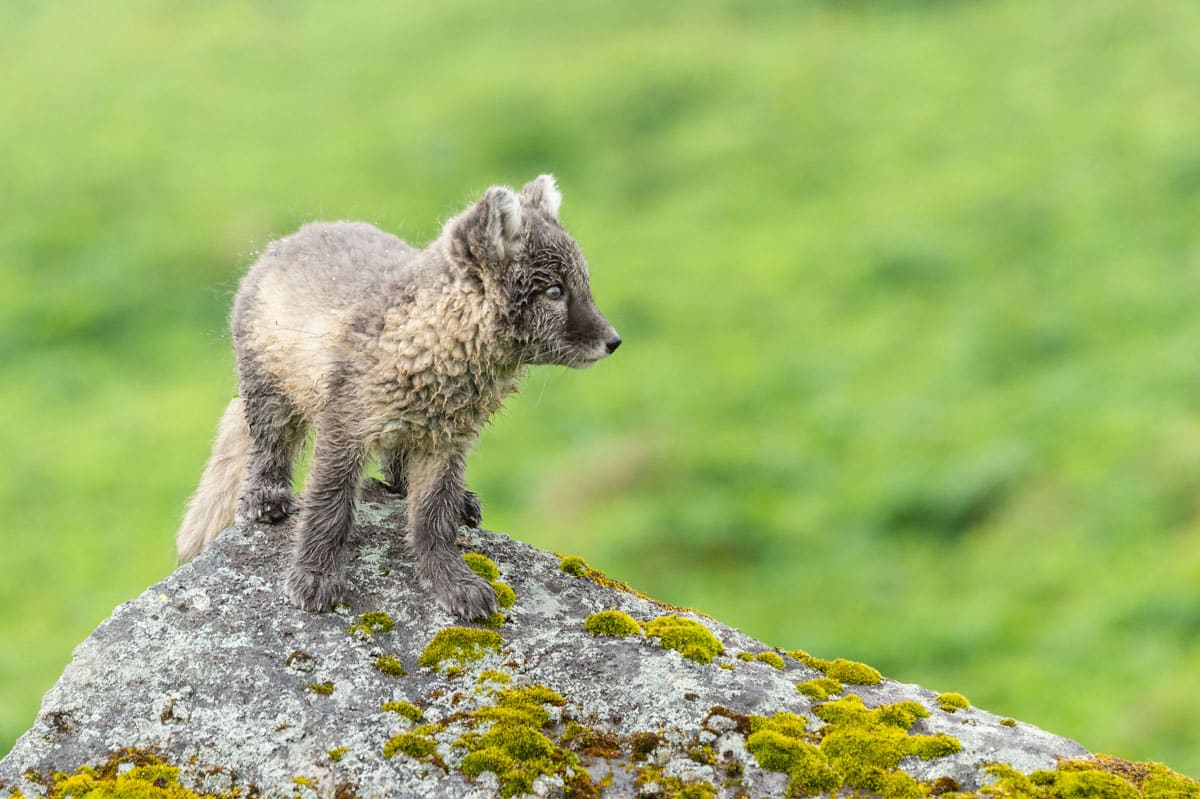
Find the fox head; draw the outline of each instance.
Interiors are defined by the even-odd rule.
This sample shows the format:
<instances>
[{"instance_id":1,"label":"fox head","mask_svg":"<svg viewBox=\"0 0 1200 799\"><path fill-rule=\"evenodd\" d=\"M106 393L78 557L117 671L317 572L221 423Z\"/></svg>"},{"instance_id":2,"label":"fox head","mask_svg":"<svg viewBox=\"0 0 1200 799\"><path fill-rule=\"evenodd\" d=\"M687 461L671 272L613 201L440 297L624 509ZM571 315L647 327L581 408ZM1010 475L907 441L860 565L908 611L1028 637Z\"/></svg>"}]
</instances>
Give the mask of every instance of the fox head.
<instances>
[{"instance_id":1,"label":"fox head","mask_svg":"<svg viewBox=\"0 0 1200 799\"><path fill-rule=\"evenodd\" d=\"M490 187L480 200L446 225L450 252L501 306L505 334L521 364L558 364L582 369L613 353L622 340L597 307L591 295L588 265L577 243L559 222L558 213L562 197L551 175L542 175L524 186L519 194L508 187Z\"/></svg>"}]
</instances>

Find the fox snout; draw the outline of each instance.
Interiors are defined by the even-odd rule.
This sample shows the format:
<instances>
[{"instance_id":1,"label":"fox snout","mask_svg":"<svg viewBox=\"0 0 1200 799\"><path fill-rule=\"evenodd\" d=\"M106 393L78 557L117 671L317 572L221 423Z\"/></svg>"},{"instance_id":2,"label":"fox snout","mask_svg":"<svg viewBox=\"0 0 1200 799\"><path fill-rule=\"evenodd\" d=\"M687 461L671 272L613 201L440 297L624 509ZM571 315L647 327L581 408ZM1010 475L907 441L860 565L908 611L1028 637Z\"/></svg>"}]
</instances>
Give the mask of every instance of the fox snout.
<instances>
[{"instance_id":1,"label":"fox snout","mask_svg":"<svg viewBox=\"0 0 1200 799\"><path fill-rule=\"evenodd\" d=\"M570 326L575 329L568 333L577 343L575 348L578 355L576 362L567 364L579 368L584 368L612 354L622 344L622 339L615 329L600 312L594 303L588 303L583 307L579 308L573 313Z\"/></svg>"}]
</instances>

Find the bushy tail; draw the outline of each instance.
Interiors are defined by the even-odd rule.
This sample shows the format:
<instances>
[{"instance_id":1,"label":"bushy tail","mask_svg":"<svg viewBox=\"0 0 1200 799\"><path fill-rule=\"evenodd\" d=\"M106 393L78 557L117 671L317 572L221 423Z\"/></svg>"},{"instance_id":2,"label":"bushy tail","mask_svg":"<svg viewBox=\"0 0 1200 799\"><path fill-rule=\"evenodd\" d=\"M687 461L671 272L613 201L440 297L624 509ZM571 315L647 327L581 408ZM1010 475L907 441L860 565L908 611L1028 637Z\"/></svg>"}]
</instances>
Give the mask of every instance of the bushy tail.
<instances>
[{"instance_id":1,"label":"bushy tail","mask_svg":"<svg viewBox=\"0 0 1200 799\"><path fill-rule=\"evenodd\" d=\"M234 398L228 405L220 421L211 456L202 475L198 488L191 498L176 540L180 563L186 563L198 555L220 532L233 523L249 451L249 431L244 412L244 402L239 398Z\"/></svg>"}]
</instances>

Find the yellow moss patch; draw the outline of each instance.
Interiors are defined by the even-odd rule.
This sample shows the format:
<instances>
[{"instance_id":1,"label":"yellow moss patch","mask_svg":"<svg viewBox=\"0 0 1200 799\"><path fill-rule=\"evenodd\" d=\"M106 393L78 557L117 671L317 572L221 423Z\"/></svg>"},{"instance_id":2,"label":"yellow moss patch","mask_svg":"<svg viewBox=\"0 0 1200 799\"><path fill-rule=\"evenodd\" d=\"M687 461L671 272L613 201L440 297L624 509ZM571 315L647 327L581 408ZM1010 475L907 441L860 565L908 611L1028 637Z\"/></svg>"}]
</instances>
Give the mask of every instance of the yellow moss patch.
<instances>
[{"instance_id":1,"label":"yellow moss patch","mask_svg":"<svg viewBox=\"0 0 1200 799\"><path fill-rule=\"evenodd\" d=\"M614 590L618 590L641 598L667 610L684 613L696 611L662 602L634 589L626 583L607 577L602 571L590 567L583 559L576 556L566 556L561 558L559 566L560 570L574 577L586 577L598 585Z\"/></svg>"},{"instance_id":2,"label":"yellow moss patch","mask_svg":"<svg viewBox=\"0 0 1200 799\"><path fill-rule=\"evenodd\" d=\"M717 789L712 783L705 781L686 781L677 776L665 774L661 767L654 765L647 765L640 768L634 782L635 787L639 789L641 795L645 795L645 789L652 784L658 787L653 795L662 799L717 799Z\"/></svg>"},{"instance_id":3,"label":"yellow moss patch","mask_svg":"<svg viewBox=\"0 0 1200 799\"><path fill-rule=\"evenodd\" d=\"M827 677L820 677L800 683L795 687L804 695L814 699L823 701L844 691L844 687L838 680Z\"/></svg>"},{"instance_id":4,"label":"yellow moss patch","mask_svg":"<svg viewBox=\"0 0 1200 799\"><path fill-rule=\"evenodd\" d=\"M398 656L385 654L377 657L373 662L373 666L385 675L398 678L406 675L406 672Z\"/></svg>"},{"instance_id":5,"label":"yellow moss patch","mask_svg":"<svg viewBox=\"0 0 1200 799\"><path fill-rule=\"evenodd\" d=\"M329 758L332 762L338 762L343 758L345 754L349 752L349 747L338 747L328 751L327 754Z\"/></svg>"},{"instance_id":6,"label":"yellow moss patch","mask_svg":"<svg viewBox=\"0 0 1200 799\"><path fill-rule=\"evenodd\" d=\"M483 626L493 628L499 628L503 626L507 619L507 617L501 612L498 611L491 614L485 618L476 622Z\"/></svg>"},{"instance_id":7,"label":"yellow moss patch","mask_svg":"<svg viewBox=\"0 0 1200 799\"><path fill-rule=\"evenodd\" d=\"M232 799L240 792L222 793L198 793L183 786L179 781L180 768L171 765L153 753L141 750L125 749L109 756L105 763L97 767L83 766L71 775L55 773L46 787L49 799L64 799L68 797L96 799L200 799L204 797L220 797L224 799ZM13 796L23 796L18 790Z\"/></svg>"},{"instance_id":8,"label":"yellow moss patch","mask_svg":"<svg viewBox=\"0 0 1200 799\"><path fill-rule=\"evenodd\" d=\"M387 612L378 611L361 614L358 618L358 622L349 626L346 632L364 639L373 639L376 633L390 632L396 627L393 620Z\"/></svg>"},{"instance_id":9,"label":"yellow moss patch","mask_svg":"<svg viewBox=\"0 0 1200 799\"><path fill-rule=\"evenodd\" d=\"M468 552L463 555L463 559L471 570L484 579L490 582L497 580L500 575L499 569L495 562L486 556L480 553Z\"/></svg>"},{"instance_id":10,"label":"yellow moss patch","mask_svg":"<svg viewBox=\"0 0 1200 799\"><path fill-rule=\"evenodd\" d=\"M862 685L878 685L882 679L880 672L865 664L839 658L829 663L825 670L826 676L837 680L845 684Z\"/></svg>"},{"instance_id":11,"label":"yellow moss patch","mask_svg":"<svg viewBox=\"0 0 1200 799\"><path fill-rule=\"evenodd\" d=\"M813 669L823 672L828 668L830 661L814 657L803 650L797 649L788 652L787 654L794 659Z\"/></svg>"},{"instance_id":12,"label":"yellow moss patch","mask_svg":"<svg viewBox=\"0 0 1200 799\"><path fill-rule=\"evenodd\" d=\"M624 637L642 634L641 626L628 614L615 610L609 610L590 614L583 623L583 629L591 634L618 637Z\"/></svg>"},{"instance_id":13,"label":"yellow moss patch","mask_svg":"<svg viewBox=\"0 0 1200 799\"><path fill-rule=\"evenodd\" d=\"M575 556L566 556L561 559L559 569L565 573L573 577L582 577L587 575L591 570L587 563L583 558Z\"/></svg>"},{"instance_id":14,"label":"yellow moss patch","mask_svg":"<svg viewBox=\"0 0 1200 799\"><path fill-rule=\"evenodd\" d=\"M786 667L782 657L775 652L769 651L764 651L755 656L755 660L765 663L776 669L782 670Z\"/></svg>"},{"instance_id":15,"label":"yellow moss patch","mask_svg":"<svg viewBox=\"0 0 1200 799\"><path fill-rule=\"evenodd\" d=\"M311 683L304 686L304 690L312 693L324 695L331 695L335 689L334 684L330 681L327 681L319 683Z\"/></svg>"},{"instance_id":16,"label":"yellow moss patch","mask_svg":"<svg viewBox=\"0 0 1200 799\"><path fill-rule=\"evenodd\" d=\"M431 736L440 729L437 725L425 725L408 732L403 732L394 736L385 743L382 754L386 758L391 758L398 754L404 754L415 759L426 757L435 753L437 748L437 742Z\"/></svg>"},{"instance_id":17,"label":"yellow moss patch","mask_svg":"<svg viewBox=\"0 0 1200 799\"><path fill-rule=\"evenodd\" d=\"M516 593L510 586L505 583L493 580L492 585L496 595L497 601L500 607L506 609L511 607L516 603L517 599Z\"/></svg>"},{"instance_id":18,"label":"yellow moss patch","mask_svg":"<svg viewBox=\"0 0 1200 799\"><path fill-rule=\"evenodd\" d=\"M951 713L961 709L967 709L971 706L969 700L963 695L959 693L949 692L939 694L935 700L941 710Z\"/></svg>"},{"instance_id":19,"label":"yellow moss patch","mask_svg":"<svg viewBox=\"0 0 1200 799\"><path fill-rule=\"evenodd\" d=\"M750 716L751 733L746 740L746 748L755 758L761 768L788 774L790 778L788 796L811 796L836 790L842 783L841 776L835 771L826 754L807 739L805 718L789 713L777 713L770 717Z\"/></svg>"},{"instance_id":20,"label":"yellow moss patch","mask_svg":"<svg viewBox=\"0 0 1200 799\"><path fill-rule=\"evenodd\" d=\"M489 669L482 672L477 679L477 684L481 684L485 682L489 681L505 685L510 684L512 679L510 675L501 671L493 669Z\"/></svg>"},{"instance_id":21,"label":"yellow moss patch","mask_svg":"<svg viewBox=\"0 0 1200 799\"><path fill-rule=\"evenodd\" d=\"M984 769L997 778L995 783L981 790L979 794L1006 799L1200 799L1200 782L1176 773L1160 763L1136 763L1104 755L1098 755L1091 759L1065 760L1056 771L1037 771L1027 776L1004 764L992 764Z\"/></svg>"},{"instance_id":22,"label":"yellow moss patch","mask_svg":"<svg viewBox=\"0 0 1200 799\"><path fill-rule=\"evenodd\" d=\"M580 763L575 754L556 745L543 731L551 717L545 706L566 704L563 697L545 686L533 685L497 691L495 704L478 710L469 717L470 724L491 723L483 734L472 731L463 734L454 744L468 750L460 765L463 773L470 777L476 777L486 771L494 773L500 784L500 796L510 797L531 792L534 779L540 776L559 776L565 781L576 778Z\"/></svg>"},{"instance_id":23,"label":"yellow moss patch","mask_svg":"<svg viewBox=\"0 0 1200 799\"><path fill-rule=\"evenodd\" d=\"M704 664L711 663L714 657L724 652L724 646L706 627L698 622L675 615L667 615L655 619L644 625L647 636L659 638L664 648L673 649L680 652L687 659Z\"/></svg>"},{"instance_id":24,"label":"yellow moss patch","mask_svg":"<svg viewBox=\"0 0 1200 799\"><path fill-rule=\"evenodd\" d=\"M808 796L849 788L881 795L887 799L921 799L928 790L897 766L908 755L930 759L958 752L962 746L954 738L944 735L909 735L908 730L918 718L928 716L928 712L917 702L904 702L868 709L857 695L850 696L817 706L814 711L825 725L813 733L807 732L804 717L788 713L778 713L770 717L750 716L751 733L745 745L762 768L790 774L788 796Z\"/></svg>"},{"instance_id":25,"label":"yellow moss patch","mask_svg":"<svg viewBox=\"0 0 1200 799\"><path fill-rule=\"evenodd\" d=\"M440 630L423 650L417 663L422 666L436 668L444 661L449 660L461 662L480 659L490 652L498 652L502 646L503 640L499 633L492 630L456 626Z\"/></svg>"},{"instance_id":26,"label":"yellow moss patch","mask_svg":"<svg viewBox=\"0 0 1200 799\"><path fill-rule=\"evenodd\" d=\"M391 701L381 704L381 711L386 712L394 712L402 717L406 718L415 723L420 721L423 717L423 711L414 705L406 701Z\"/></svg>"}]
</instances>

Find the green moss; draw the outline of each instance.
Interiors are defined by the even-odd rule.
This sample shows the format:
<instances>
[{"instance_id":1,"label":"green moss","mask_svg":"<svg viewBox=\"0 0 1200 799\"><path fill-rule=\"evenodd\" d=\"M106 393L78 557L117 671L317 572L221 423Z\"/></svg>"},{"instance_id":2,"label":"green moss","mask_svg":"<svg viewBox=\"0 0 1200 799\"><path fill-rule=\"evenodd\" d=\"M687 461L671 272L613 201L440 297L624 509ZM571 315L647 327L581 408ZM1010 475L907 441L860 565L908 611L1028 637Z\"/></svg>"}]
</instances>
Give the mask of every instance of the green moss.
<instances>
[{"instance_id":1,"label":"green moss","mask_svg":"<svg viewBox=\"0 0 1200 799\"><path fill-rule=\"evenodd\" d=\"M738 652L735 657L739 660L749 663L754 661L754 655L748 652Z\"/></svg>"},{"instance_id":2,"label":"green moss","mask_svg":"<svg viewBox=\"0 0 1200 799\"><path fill-rule=\"evenodd\" d=\"M724 670L728 670L732 671L736 669L735 665L731 663L719 663L718 667Z\"/></svg>"},{"instance_id":3,"label":"green moss","mask_svg":"<svg viewBox=\"0 0 1200 799\"><path fill-rule=\"evenodd\" d=\"M423 650L418 661L420 666L438 668L443 661L450 660L460 663L471 660L478 660L490 652L498 652L504 640L496 631L456 626L440 630Z\"/></svg>"},{"instance_id":4,"label":"green moss","mask_svg":"<svg viewBox=\"0 0 1200 799\"><path fill-rule=\"evenodd\" d=\"M360 638L373 639L376 633L390 632L394 629L395 625L393 620L387 612L378 611L361 614L358 618L358 622L347 627L347 632Z\"/></svg>"},{"instance_id":5,"label":"green moss","mask_svg":"<svg viewBox=\"0 0 1200 799\"><path fill-rule=\"evenodd\" d=\"M583 559L575 556L566 556L561 559L559 566L560 570L574 577L586 577L594 583L607 588L624 592L645 600L667 610L683 613L696 612L687 608L678 607L662 602L634 589L626 583L608 577L602 572L589 566Z\"/></svg>"},{"instance_id":6,"label":"green moss","mask_svg":"<svg viewBox=\"0 0 1200 799\"><path fill-rule=\"evenodd\" d=\"M639 795L647 795L650 785L658 786L652 794L660 799L716 799L718 794L715 786L706 781L696 781L686 782L678 776L667 776L658 765L647 765L640 768L634 783L639 790Z\"/></svg>"},{"instance_id":7,"label":"green moss","mask_svg":"<svg viewBox=\"0 0 1200 799\"><path fill-rule=\"evenodd\" d=\"M714 657L723 653L724 648L720 641L703 625L698 622L675 615L667 615L655 619L645 624L645 631L648 636L660 638L663 647L678 651L686 658L702 664L711 663Z\"/></svg>"},{"instance_id":8,"label":"green moss","mask_svg":"<svg viewBox=\"0 0 1200 799\"><path fill-rule=\"evenodd\" d=\"M713 748L709 745L693 746L688 752L688 756L690 760L702 765L713 765L716 761L716 754Z\"/></svg>"},{"instance_id":9,"label":"green moss","mask_svg":"<svg viewBox=\"0 0 1200 799\"><path fill-rule=\"evenodd\" d=\"M801 693L814 699L823 701L844 691L844 687L838 680L827 677L822 677L802 682L796 686Z\"/></svg>"},{"instance_id":10,"label":"green moss","mask_svg":"<svg viewBox=\"0 0 1200 799\"><path fill-rule=\"evenodd\" d=\"M1016 720L1012 718L1005 718L1000 721L999 724L1009 727L1016 728L1017 724Z\"/></svg>"},{"instance_id":11,"label":"green moss","mask_svg":"<svg viewBox=\"0 0 1200 799\"><path fill-rule=\"evenodd\" d=\"M843 787L881 795L887 799L922 799L927 789L899 768L900 761L909 756L931 759L951 754L961 749L959 742L947 735L910 735L908 731L918 718L928 716L928 712L917 702L901 702L872 709L866 708L859 696L850 695L841 699L815 706L814 712L826 724L815 732L808 732L805 717L789 713L778 713L770 717L749 716L751 733L746 739L746 747L762 768L790 774L789 796L809 796L820 793L831 793ZM813 685L813 690L835 687L828 685Z\"/></svg>"},{"instance_id":12,"label":"green moss","mask_svg":"<svg viewBox=\"0 0 1200 799\"><path fill-rule=\"evenodd\" d=\"M334 691L334 684L330 681L326 681L321 683L311 683L304 686L304 690L312 693L324 695L331 695Z\"/></svg>"},{"instance_id":13,"label":"green moss","mask_svg":"<svg viewBox=\"0 0 1200 799\"><path fill-rule=\"evenodd\" d=\"M957 739L945 734L937 734L926 736L912 736L912 753L921 759L928 760L953 754L962 750L961 744Z\"/></svg>"},{"instance_id":14,"label":"green moss","mask_svg":"<svg viewBox=\"0 0 1200 799\"><path fill-rule=\"evenodd\" d=\"M313 779L301 776L294 776L292 780L294 784L303 786L311 789L316 790L318 784Z\"/></svg>"},{"instance_id":15,"label":"green moss","mask_svg":"<svg viewBox=\"0 0 1200 799\"><path fill-rule=\"evenodd\" d=\"M842 783L840 775L834 771L826 755L817 747L805 740L768 725L762 726L746 739L746 748L755 758L761 768L788 774L790 778L788 796L811 796L836 790Z\"/></svg>"},{"instance_id":16,"label":"green moss","mask_svg":"<svg viewBox=\"0 0 1200 799\"><path fill-rule=\"evenodd\" d=\"M591 634L621 637L641 634L641 626L628 614L615 610L607 610L588 615L583 624L583 629Z\"/></svg>"},{"instance_id":17,"label":"green moss","mask_svg":"<svg viewBox=\"0 0 1200 799\"><path fill-rule=\"evenodd\" d=\"M755 660L765 663L779 670L783 670L785 666L783 659L778 653L770 651L764 651L755 656Z\"/></svg>"},{"instance_id":18,"label":"green moss","mask_svg":"<svg viewBox=\"0 0 1200 799\"><path fill-rule=\"evenodd\" d=\"M510 608L516 603L517 599L516 593L510 586L505 583L493 580L492 584L499 606L504 609Z\"/></svg>"},{"instance_id":19,"label":"green moss","mask_svg":"<svg viewBox=\"0 0 1200 799\"><path fill-rule=\"evenodd\" d=\"M477 684L481 684L485 682L489 681L505 685L510 684L512 679L510 675L501 671L492 669L482 671L477 679Z\"/></svg>"},{"instance_id":20,"label":"green moss","mask_svg":"<svg viewBox=\"0 0 1200 799\"><path fill-rule=\"evenodd\" d=\"M880 672L865 664L839 658L829 663L825 670L826 676L837 680L845 684L862 685L878 685L882 679Z\"/></svg>"},{"instance_id":21,"label":"green moss","mask_svg":"<svg viewBox=\"0 0 1200 799\"><path fill-rule=\"evenodd\" d=\"M436 752L437 742L426 733L415 731L402 732L394 736L385 743L382 754L386 758L391 758L400 753L416 759L431 755Z\"/></svg>"},{"instance_id":22,"label":"green moss","mask_svg":"<svg viewBox=\"0 0 1200 799\"><path fill-rule=\"evenodd\" d=\"M464 774L473 778L486 771L495 773L500 783L500 796L508 797L531 792L533 781L539 776L556 775L567 781L570 771L579 768L579 760L575 754L556 745L543 731L551 717L545 706L566 704L563 697L545 686L532 685L497 691L495 705L481 708L468 716L468 722L472 727L485 723L491 725L481 734L472 730L464 734L454 744L468 750L460 765Z\"/></svg>"},{"instance_id":23,"label":"green moss","mask_svg":"<svg viewBox=\"0 0 1200 799\"><path fill-rule=\"evenodd\" d=\"M343 747L345 746L332 749L327 752L329 759L333 762L339 762L349 751L349 747Z\"/></svg>"},{"instance_id":24,"label":"green moss","mask_svg":"<svg viewBox=\"0 0 1200 799\"><path fill-rule=\"evenodd\" d=\"M805 740L808 720L804 717L790 712L777 712L770 717L750 716L749 721L751 733L766 730L774 731L795 739Z\"/></svg>"},{"instance_id":25,"label":"green moss","mask_svg":"<svg viewBox=\"0 0 1200 799\"><path fill-rule=\"evenodd\" d=\"M402 717L406 718L415 723L420 721L423 717L423 711L414 705L406 701L391 701L381 704L381 711L386 712L394 712Z\"/></svg>"},{"instance_id":26,"label":"green moss","mask_svg":"<svg viewBox=\"0 0 1200 799\"><path fill-rule=\"evenodd\" d=\"M384 654L377 657L373 662L373 666L385 675L398 678L407 675L399 658L393 655Z\"/></svg>"},{"instance_id":27,"label":"green moss","mask_svg":"<svg viewBox=\"0 0 1200 799\"><path fill-rule=\"evenodd\" d=\"M565 573L573 577L582 577L587 575L591 570L587 563L582 558L575 556L567 556L562 558L559 565L559 569Z\"/></svg>"},{"instance_id":28,"label":"green moss","mask_svg":"<svg viewBox=\"0 0 1200 799\"><path fill-rule=\"evenodd\" d=\"M483 619L478 621L478 623L485 627L494 628L499 628L503 626L507 619L507 618L502 612L496 611Z\"/></svg>"},{"instance_id":29,"label":"green moss","mask_svg":"<svg viewBox=\"0 0 1200 799\"><path fill-rule=\"evenodd\" d=\"M970 703L966 697L959 693L948 692L939 694L935 700L941 710L952 713L962 709L969 709Z\"/></svg>"},{"instance_id":30,"label":"green moss","mask_svg":"<svg viewBox=\"0 0 1200 799\"><path fill-rule=\"evenodd\" d=\"M495 581L499 578L500 574L499 570L495 562L486 556L480 553L468 552L463 555L464 560L472 571L489 582Z\"/></svg>"},{"instance_id":31,"label":"green moss","mask_svg":"<svg viewBox=\"0 0 1200 799\"><path fill-rule=\"evenodd\" d=\"M830 661L814 657L803 650L797 649L787 653L789 656L805 665L818 671L825 672L830 665Z\"/></svg>"},{"instance_id":32,"label":"green moss","mask_svg":"<svg viewBox=\"0 0 1200 799\"><path fill-rule=\"evenodd\" d=\"M232 798L234 794L197 793L181 785L179 781L180 769L168 763L155 754L141 750L125 749L109 756L105 763L97 767L82 766L73 774L55 773L45 785L49 799L62 799L69 797L96 799L199 799L203 797L225 797ZM11 794L16 797L25 795L18 790Z\"/></svg>"},{"instance_id":33,"label":"green moss","mask_svg":"<svg viewBox=\"0 0 1200 799\"><path fill-rule=\"evenodd\" d=\"M1005 763L986 766L985 771L997 779L995 783L981 790L979 794L1006 799L1200 799L1200 782L1179 774L1158 763L1136 763L1099 754L1091 759L1063 760L1056 771L1038 771L1026 776Z\"/></svg>"}]
</instances>

